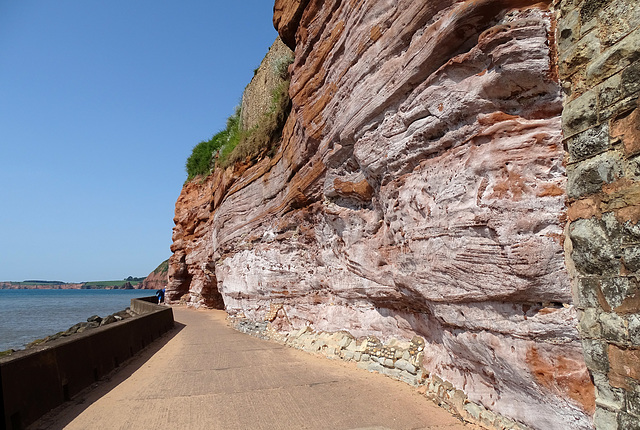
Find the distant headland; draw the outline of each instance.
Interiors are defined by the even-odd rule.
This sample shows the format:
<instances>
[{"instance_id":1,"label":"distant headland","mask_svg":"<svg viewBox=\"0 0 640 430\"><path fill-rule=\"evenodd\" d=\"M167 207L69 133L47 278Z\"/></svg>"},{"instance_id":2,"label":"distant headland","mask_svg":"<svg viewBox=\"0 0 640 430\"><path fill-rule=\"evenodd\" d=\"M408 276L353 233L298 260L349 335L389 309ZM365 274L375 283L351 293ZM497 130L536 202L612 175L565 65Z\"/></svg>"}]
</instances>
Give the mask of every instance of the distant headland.
<instances>
[{"instance_id":1,"label":"distant headland","mask_svg":"<svg viewBox=\"0 0 640 430\"><path fill-rule=\"evenodd\" d=\"M143 283L146 277L134 277L130 276L122 280L102 281L91 281L79 283L69 283L61 281L37 280L27 280L18 282L12 281L0 281L0 289L110 289L145 289Z\"/></svg>"},{"instance_id":2,"label":"distant headland","mask_svg":"<svg viewBox=\"0 0 640 430\"><path fill-rule=\"evenodd\" d=\"M168 277L168 260L165 260L158 266L147 277L137 277L129 276L121 280L105 281L92 281L77 283L69 283L61 281L39 280L11 281L0 281L0 290L13 289L105 289L109 290L118 289L162 289L167 285Z\"/></svg>"}]
</instances>

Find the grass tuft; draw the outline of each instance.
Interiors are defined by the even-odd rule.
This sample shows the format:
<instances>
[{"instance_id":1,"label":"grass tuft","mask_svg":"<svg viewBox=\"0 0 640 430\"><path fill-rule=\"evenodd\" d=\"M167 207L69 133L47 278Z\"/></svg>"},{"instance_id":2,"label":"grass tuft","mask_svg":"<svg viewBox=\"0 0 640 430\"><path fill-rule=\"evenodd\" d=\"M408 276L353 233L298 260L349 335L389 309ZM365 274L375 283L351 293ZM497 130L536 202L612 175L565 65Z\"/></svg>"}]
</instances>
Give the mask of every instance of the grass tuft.
<instances>
[{"instance_id":1,"label":"grass tuft","mask_svg":"<svg viewBox=\"0 0 640 430\"><path fill-rule=\"evenodd\" d=\"M251 129L238 133L238 139L231 148L231 145L224 147L221 155L218 160L218 165L223 168L229 167L231 165L238 162L255 159L265 155L272 156L275 149L275 145L281 136L282 129L290 111L291 106L288 94L289 85L289 81L284 81L272 92L270 108L260 119L257 125Z\"/></svg>"},{"instance_id":2,"label":"grass tuft","mask_svg":"<svg viewBox=\"0 0 640 430\"><path fill-rule=\"evenodd\" d=\"M167 273L168 271L169 265L169 261L168 259L164 261L151 273L157 274L160 273Z\"/></svg>"},{"instance_id":3,"label":"grass tuft","mask_svg":"<svg viewBox=\"0 0 640 430\"><path fill-rule=\"evenodd\" d=\"M233 115L228 118L226 128L213 135L209 140L200 142L193 148L191 156L187 160L185 166L187 173L187 181L191 181L198 176L207 176L214 170L214 156L218 153L220 153L219 157L233 149L239 140L240 128L240 108L238 107Z\"/></svg>"},{"instance_id":4,"label":"grass tuft","mask_svg":"<svg viewBox=\"0 0 640 430\"><path fill-rule=\"evenodd\" d=\"M199 177L206 177L212 173L216 167L226 168L236 163L246 161L253 161L264 156L271 156L275 153L276 145L280 139L283 128L291 109L291 101L288 94L290 81L288 74L288 67L293 61L293 55L288 55L278 59L273 63L274 72L282 81L272 93L270 109L259 120L257 125L249 130L244 130L241 123L241 111L239 106L227 120L226 128L213 135L209 140L203 141L194 146L191 156L187 160L185 166L187 173L187 182Z\"/></svg>"}]
</instances>

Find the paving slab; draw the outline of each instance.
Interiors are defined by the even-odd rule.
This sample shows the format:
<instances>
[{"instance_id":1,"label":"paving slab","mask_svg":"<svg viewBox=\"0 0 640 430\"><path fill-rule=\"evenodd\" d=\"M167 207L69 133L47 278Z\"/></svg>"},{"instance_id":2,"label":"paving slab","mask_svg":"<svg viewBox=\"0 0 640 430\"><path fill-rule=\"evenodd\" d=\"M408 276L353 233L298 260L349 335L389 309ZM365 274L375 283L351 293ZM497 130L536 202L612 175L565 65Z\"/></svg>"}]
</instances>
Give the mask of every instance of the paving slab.
<instances>
[{"instance_id":1,"label":"paving slab","mask_svg":"<svg viewBox=\"0 0 640 430\"><path fill-rule=\"evenodd\" d=\"M198 310L176 307L174 311L177 327L110 377L32 425L31 429L236 429L338 429L367 430L398 429L469 430L478 428L463 423L419 394L415 388L384 376L359 369L352 363L332 360L252 337L228 327L224 311Z\"/></svg>"}]
</instances>

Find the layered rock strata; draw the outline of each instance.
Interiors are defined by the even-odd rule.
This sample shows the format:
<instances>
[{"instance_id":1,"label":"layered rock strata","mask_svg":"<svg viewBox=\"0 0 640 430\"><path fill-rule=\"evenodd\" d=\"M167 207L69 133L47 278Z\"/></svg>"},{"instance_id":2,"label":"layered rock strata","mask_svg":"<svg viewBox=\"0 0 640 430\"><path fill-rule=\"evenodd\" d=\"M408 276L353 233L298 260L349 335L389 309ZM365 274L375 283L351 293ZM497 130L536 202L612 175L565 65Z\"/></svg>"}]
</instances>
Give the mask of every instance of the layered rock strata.
<instances>
[{"instance_id":1,"label":"layered rock strata","mask_svg":"<svg viewBox=\"0 0 640 430\"><path fill-rule=\"evenodd\" d=\"M276 2L274 21L285 43L295 49L295 61L290 67L292 111L283 130L280 148L274 157L216 172L203 181L187 183L177 203L167 299L220 308L255 321L272 320L272 326L285 333L308 326L324 332L348 331L355 339L375 335L379 340L423 338L425 343L419 369L466 393L470 401L534 429L590 429L595 393L584 363L563 249L566 198L561 125L562 98L557 76L553 13L546 2L519 0L445 1L318 1Z\"/></svg>"}]
</instances>

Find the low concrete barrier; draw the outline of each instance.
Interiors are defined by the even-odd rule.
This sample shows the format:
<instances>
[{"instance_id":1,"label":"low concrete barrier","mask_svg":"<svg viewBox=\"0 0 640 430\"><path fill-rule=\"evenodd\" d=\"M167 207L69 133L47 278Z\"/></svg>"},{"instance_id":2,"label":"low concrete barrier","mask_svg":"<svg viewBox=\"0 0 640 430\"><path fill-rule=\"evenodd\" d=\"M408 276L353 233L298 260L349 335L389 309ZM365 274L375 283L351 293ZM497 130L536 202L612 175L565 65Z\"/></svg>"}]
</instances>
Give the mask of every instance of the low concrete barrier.
<instances>
[{"instance_id":1,"label":"low concrete barrier","mask_svg":"<svg viewBox=\"0 0 640 430\"><path fill-rule=\"evenodd\" d=\"M138 314L142 314L151 313L156 311L160 308L163 309L167 309L162 306L158 306L158 300L156 296L150 296L132 300L130 308L134 312Z\"/></svg>"},{"instance_id":2,"label":"low concrete barrier","mask_svg":"<svg viewBox=\"0 0 640 430\"><path fill-rule=\"evenodd\" d=\"M138 314L137 316L50 342L40 346L17 352L7 357L0 358L0 400L3 406L0 418L0 429L19 430L31 424L47 412L60 405L118 367L164 333L171 329L175 323L172 308L157 305L155 296L131 300L131 309Z\"/></svg>"}]
</instances>

